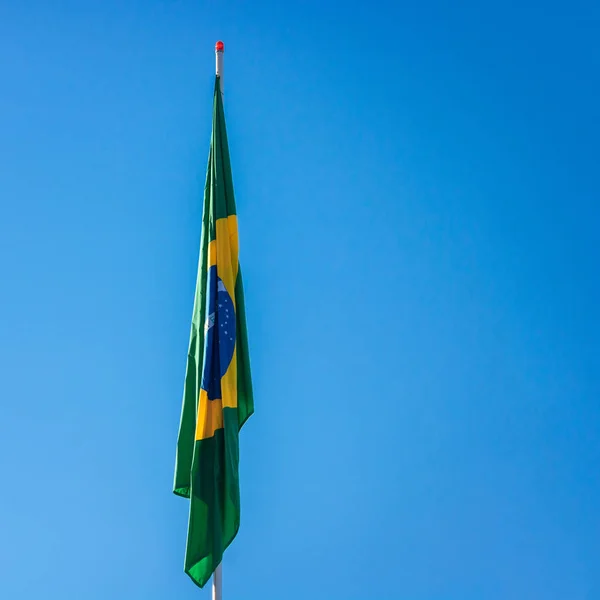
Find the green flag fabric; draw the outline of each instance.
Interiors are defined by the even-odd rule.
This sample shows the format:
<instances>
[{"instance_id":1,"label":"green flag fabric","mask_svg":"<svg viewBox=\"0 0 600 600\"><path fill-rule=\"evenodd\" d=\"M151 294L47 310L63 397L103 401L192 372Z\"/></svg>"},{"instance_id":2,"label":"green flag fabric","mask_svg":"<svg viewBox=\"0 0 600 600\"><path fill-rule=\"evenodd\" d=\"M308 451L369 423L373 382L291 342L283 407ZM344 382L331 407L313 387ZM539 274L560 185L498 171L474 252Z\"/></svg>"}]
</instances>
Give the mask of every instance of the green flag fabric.
<instances>
[{"instance_id":1,"label":"green flag fabric","mask_svg":"<svg viewBox=\"0 0 600 600\"><path fill-rule=\"evenodd\" d=\"M249 361L242 282L238 259L237 220L220 82L217 75L214 91L212 133L204 196L201 244L179 433L177 443L174 493L190 499L190 508L184 571L202 588L221 561L224 551L236 536L240 524L239 453L238 432L254 410Z\"/></svg>"}]
</instances>

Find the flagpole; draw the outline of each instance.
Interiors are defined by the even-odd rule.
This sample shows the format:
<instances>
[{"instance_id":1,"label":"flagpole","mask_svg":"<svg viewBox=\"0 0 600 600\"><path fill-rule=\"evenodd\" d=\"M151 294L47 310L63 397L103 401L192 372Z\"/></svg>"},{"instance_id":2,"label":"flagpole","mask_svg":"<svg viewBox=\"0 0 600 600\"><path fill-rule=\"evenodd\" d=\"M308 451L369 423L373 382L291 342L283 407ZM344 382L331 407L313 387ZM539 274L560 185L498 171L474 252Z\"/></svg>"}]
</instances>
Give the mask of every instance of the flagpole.
<instances>
[{"instance_id":1,"label":"flagpole","mask_svg":"<svg viewBox=\"0 0 600 600\"><path fill-rule=\"evenodd\" d=\"M220 89L222 95L223 93L223 67L224 49L224 45L222 41L218 41L215 45L216 65L216 74L220 80Z\"/></svg>"},{"instance_id":2,"label":"flagpole","mask_svg":"<svg viewBox=\"0 0 600 600\"><path fill-rule=\"evenodd\" d=\"M213 575L212 600L222 600L222 564L219 564L215 571Z\"/></svg>"},{"instance_id":3,"label":"flagpole","mask_svg":"<svg viewBox=\"0 0 600 600\"><path fill-rule=\"evenodd\" d=\"M216 75L219 77L220 91L223 95L223 69L224 49L224 45L222 41L218 41L215 45L216 69ZM222 600L222 562L217 567L213 574L212 600Z\"/></svg>"}]
</instances>

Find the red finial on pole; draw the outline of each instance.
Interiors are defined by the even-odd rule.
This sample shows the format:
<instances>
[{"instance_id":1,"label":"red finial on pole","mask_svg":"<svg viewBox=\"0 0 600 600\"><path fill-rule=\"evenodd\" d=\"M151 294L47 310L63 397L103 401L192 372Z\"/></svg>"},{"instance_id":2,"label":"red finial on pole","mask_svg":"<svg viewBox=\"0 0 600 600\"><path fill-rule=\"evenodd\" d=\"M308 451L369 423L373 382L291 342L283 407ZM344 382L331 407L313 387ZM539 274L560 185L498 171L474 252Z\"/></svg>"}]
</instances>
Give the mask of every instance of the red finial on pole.
<instances>
[{"instance_id":1,"label":"red finial on pole","mask_svg":"<svg viewBox=\"0 0 600 600\"><path fill-rule=\"evenodd\" d=\"M223 52L224 50L224 43L221 41L217 41L215 45L215 51L218 52Z\"/></svg>"}]
</instances>

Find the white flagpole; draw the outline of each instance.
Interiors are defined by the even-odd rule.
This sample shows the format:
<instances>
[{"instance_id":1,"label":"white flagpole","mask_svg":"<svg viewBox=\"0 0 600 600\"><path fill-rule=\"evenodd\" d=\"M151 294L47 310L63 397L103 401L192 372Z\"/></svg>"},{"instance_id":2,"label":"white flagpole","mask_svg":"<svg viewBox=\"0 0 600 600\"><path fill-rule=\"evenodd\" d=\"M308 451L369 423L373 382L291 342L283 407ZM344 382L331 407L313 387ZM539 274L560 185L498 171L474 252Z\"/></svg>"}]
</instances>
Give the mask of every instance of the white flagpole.
<instances>
[{"instance_id":1,"label":"white flagpole","mask_svg":"<svg viewBox=\"0 0 600 600\"><path fill-rule=\"evenodd\" d=\"M212 600L222 600L222 564L219 564L213 575Z\"/></svg>"},{"instance_id":2,"label":"white flagpole","mask_svg":"<svg viewBox=\"0 0 600 600\"><path fill-rule=\"evenodd\" d=\"M215 45L216 65L216 74L219 78L220 82L220 91L223 95L223 69L224 45L222 41L218 41ZM222 600L222 563L220 563L216 569L213 575L212 600Z\"/></svg>"},{"instance_id":3,"label":"white flagpole","mask_svg":"<svg viewBox=\"0 0 600 600\"><path fill-rule=\"evenodd\" d=\"M215 45L216 63L216 74L220 80L220 89L222 95L223 93L223 67L224 49L224 45L222 41L218 41Z\"/></svg>"}]
</instances>

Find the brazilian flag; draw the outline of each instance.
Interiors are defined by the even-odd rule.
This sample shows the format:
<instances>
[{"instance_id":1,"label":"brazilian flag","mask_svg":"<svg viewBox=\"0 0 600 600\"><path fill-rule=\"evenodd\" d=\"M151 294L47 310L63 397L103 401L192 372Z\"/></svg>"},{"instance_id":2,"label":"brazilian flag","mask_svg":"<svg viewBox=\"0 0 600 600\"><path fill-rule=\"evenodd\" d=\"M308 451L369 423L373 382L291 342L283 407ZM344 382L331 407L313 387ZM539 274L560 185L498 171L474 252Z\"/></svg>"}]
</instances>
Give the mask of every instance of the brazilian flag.
<instances>
[{"instance_id":1,"label":"brazilian flag","mask_svg":"<svg viewBox=\"0 0 600 600\"><path fill-rule=\"evenodd\" d=\"M253 403L241 273L239 268L237 220L220 82L217 75L214 92L212 132L205 188L200 255L190 338L180 426L177 445L174 493L190 499L190 507L185 566L185 571L198 586L204 586L221 561L224 551L236 536L240 524L239 453L238 434L243 424L253 412Z\"/></svg>"}]
</instances>

